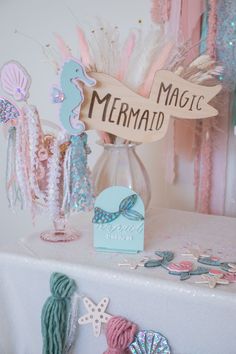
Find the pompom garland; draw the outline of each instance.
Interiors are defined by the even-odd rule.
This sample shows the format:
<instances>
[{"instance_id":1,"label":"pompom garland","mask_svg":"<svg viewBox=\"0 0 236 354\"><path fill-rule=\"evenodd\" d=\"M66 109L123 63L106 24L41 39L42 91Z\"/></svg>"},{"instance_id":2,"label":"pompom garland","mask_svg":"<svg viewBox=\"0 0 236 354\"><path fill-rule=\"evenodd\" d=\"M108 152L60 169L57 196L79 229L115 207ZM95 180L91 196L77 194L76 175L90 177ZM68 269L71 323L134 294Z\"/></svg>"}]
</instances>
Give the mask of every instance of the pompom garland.
<instances>
[{"instance_id":1,"label":"pompom garland","mask_svg":"<svg viewBox=\"0 0 236 354\"><path fill-rule=\"evenodd\" d=\"M108 348L104 354L123 354L127 353L127 349L129 345L133 342L135 334L137 330L137 325L123 317L117 316L115 316L111 318L107 324L106 332L106 336L108 345Z\"/></svg>"}]
</instances>

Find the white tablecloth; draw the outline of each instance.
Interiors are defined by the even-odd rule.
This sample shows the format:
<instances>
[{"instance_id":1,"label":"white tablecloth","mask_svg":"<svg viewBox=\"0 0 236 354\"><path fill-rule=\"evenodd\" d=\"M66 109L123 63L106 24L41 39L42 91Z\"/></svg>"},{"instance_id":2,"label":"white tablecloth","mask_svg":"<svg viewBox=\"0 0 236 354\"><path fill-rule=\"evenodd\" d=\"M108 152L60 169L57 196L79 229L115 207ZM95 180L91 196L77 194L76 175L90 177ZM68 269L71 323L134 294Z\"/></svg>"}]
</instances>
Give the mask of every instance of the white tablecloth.
<instances>
[{"instance_id":1,"label":"white tablecloth","mask_svg":"<svg viewBox=\"0 0 236 354\"><path fill-rule=\"evenodd\" d=\"M185 281L180 281L178 276L171 276L163 268L140 268L133 270L117 265L123 262L123 256L132 262L144 255L152 256L155 250L173 250L176 255L175 261L190 259L181 256L186 246L199 246L226 261L236 261L236 219L223 217L206 216L194 213L163 209L151 210L146 220L145 243L145 252L141 255L129 255L96 253L92 245L92 228L90 215L82 215L72 220L75 225L81 232L81 238L75 242L59 244L46 243L40 240L38 233L19 239L17 234L7 240L3 234L0 240L0 354L40 354L42 349L40 322L40 315L43 304L50 294L49 279L52 272L62 272L75 279L78 285L78 291L81 296L86 295L96 302L106 295L110 298L108 312L114 315L122 315L137 323L140 329L150 329L158 331L167 337L175 354L236 354L235 324L236 320L236 283L211 289L205 285L195 284L197 278L193 277ZM93 336L91 324L78 327L78 334L73 354L102 354L106 347L106 341L103 333L98 339ZM79 305L79 311L81 315L86 312L81 301Z\"/></svg>"}]
</instances>

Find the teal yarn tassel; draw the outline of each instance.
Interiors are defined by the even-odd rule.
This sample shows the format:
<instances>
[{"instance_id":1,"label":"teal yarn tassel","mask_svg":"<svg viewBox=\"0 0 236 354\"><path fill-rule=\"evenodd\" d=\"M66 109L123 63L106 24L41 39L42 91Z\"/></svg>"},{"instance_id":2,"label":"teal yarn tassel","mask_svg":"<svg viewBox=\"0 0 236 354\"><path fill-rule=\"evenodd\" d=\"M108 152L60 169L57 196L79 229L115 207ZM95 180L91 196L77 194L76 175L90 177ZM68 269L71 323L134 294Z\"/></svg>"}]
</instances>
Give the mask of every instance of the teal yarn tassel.
<instances>
[{"instance_id":1,"label":"teal yarn tassel","mask_svg":"<svg viewBox=\"0 0 236 354\"><path fill-rule=\"evenodd\" d=\"M41 327L43 339L43 354L64 354L66 344L68 328L69 324L68 323L71 305L71 298L73 294L77 288L75 281L71 279L65 275L60 273L54 273L51 275L50 282L51 296L47 299L43 307L41 317Z\"/></svg>"}]
</instances>

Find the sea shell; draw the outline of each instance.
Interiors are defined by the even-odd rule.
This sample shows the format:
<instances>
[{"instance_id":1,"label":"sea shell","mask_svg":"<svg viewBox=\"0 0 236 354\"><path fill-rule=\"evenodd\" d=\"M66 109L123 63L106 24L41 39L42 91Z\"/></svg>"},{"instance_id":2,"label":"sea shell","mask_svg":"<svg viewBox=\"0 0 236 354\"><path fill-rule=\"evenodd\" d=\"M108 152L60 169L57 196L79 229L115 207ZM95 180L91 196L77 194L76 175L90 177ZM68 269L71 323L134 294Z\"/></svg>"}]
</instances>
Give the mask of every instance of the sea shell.
<instances>
[{"instance_id":1,"label":"sea shell","mask_svg":"<svg viewBox=\"0 0 236 354\"><path fill-rule=\"evenodd\" d=\"M17 108L8 100L2 97L0 97L0 123L5 123L10 120L18 118L20 114Z\"/></svg>"},{"instance_id":2,"label":"sea shell","mask_svg":"<svg viewBox=\"0 0 236 354\"><path fill-rule=\"evenodd\" d=\"M30 75L27 72L18 62L12 61L6 64L2 67L0 75L0 79L3 90L13 97L16 101L26 101L29 95L29 89L31 81Z\"/></svg>"},{"instance_id":3,"label":"sea shell","mask_svg":"<svg viewBox=\"0 0 236 354\"><path fill-rule=\"evenodd\" d=\"M130 353L135 354L171 354L171 349L166 338L161 334L159 332L155 332L150 330L141 330L136 334L135 339L130 345L129 348Z\"/></svg>"}]
</instances>

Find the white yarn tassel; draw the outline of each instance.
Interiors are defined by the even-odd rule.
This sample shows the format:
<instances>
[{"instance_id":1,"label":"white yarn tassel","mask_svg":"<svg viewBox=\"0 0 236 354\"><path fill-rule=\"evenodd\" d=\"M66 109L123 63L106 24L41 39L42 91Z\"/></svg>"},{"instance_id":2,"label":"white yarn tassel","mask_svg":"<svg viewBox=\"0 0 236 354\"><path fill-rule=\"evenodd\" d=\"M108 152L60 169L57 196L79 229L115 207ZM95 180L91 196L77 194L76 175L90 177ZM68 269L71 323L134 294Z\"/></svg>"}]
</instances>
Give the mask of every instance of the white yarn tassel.
<instances>
[{"instance_id":1,"label":"white yarn tassel","mask_svg":"<svg viewBox=\"0 0 236 354\"><path fill-rule=\"evenodd\" d=\"M16 178L16 128L14 127L10 127L8 133L7 155L6 177L6 192L9 204L9 206L13 211L18 201L21 203L21 208L22 206L22 198L19 186L18 186Z\"/></svg>"},{"instance_id":2,"label":"white yarn tassel","mask_svg":"<svg viewBox=\"0 0 236 354\"><path fill-rule=\"evenodd\" d=\"M65 348L65 354L69 354L73 344L75 340L77 327L78 327L78 323L79 311L78 312L79 307L78 304L80 296L76 293L75 292L71 300L71 308L68 321L68 326L66 343Z\"/></svg>"},{"instance_id":3,"label":"white yarn tassel","mask_svg":"<svg viewBox=\"0 0 236 354\"><path fill-rule=\"evenodd\" d=\"M19 187L21 192L22 198L22 203L21 207L24 208L30 206L31 208L32 204L32 199L28 184L28 179L27 168L26 164L27 158L25 155L25 129L24 121L23 123L24 118L23 116L19 118L17 126L16 135L16 152L15 156L16 162L15 160L16 166L16 176Z\"/></svg>"},{"instance_id":4,"label":"white yarn tassel","mask_svg":"<svg viewBox=\"0 0 236 354\"><path fill-rule=\"evenodd\" d=\"M31 105L26 105L23 110L27 120L28 128L29 151L30 162L29 171L29 178L31 191L35 197L39 198L43 200L45 196L43 192L39 188L36 176L37 168L39 159L38 158L38 153L39 147L42 143L42 133L38 113L36 107Z\"/></svg>"}]
</instances>

